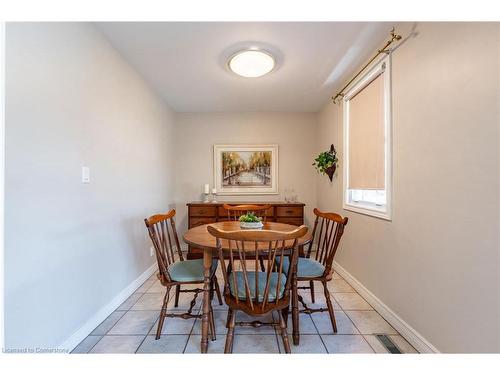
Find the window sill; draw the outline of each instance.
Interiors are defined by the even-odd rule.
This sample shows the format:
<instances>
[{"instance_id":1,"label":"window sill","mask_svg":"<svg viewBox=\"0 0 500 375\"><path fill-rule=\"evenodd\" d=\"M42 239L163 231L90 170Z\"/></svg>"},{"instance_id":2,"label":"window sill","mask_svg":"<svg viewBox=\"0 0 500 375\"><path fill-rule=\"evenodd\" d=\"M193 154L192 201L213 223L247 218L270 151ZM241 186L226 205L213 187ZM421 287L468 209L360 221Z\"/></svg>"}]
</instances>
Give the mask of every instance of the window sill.
<instances>
[{"instance_id":1,"label":"window sill","mask_svg":"<svg viewBox=\"0 0 500 375\"><path fill-rule=\"evenodd\" d=\"M392 217L390 213L390 212L379 211L377 210L366 207L367 206L348 204L349 203L344 203L343 205L343 209L346 210L378 218L389 221L392 221Z\"/></svg>"}]
</instances>

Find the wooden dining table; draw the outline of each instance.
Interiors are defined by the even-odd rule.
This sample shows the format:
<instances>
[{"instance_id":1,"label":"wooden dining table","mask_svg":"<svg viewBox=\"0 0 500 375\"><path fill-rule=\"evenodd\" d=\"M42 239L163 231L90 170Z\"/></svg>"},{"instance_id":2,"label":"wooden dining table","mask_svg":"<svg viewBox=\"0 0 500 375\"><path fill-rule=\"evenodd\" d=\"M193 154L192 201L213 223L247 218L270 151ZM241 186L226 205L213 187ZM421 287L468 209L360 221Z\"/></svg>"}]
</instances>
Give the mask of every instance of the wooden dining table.
<instances>
[{"instance_id":1,"label":"wooden dining table","mask_svg":"<svg viewBox=\"0 0 500 375\"><path fill-rule=\"evenodd\" d=\"M203 250L204 278L202 319L201 352L206 353L208 349L208 337L210 302L210 272L213 258L217 249L216 240L207 230L207 226L212 226L222 230L229 231L240 230L239 222L233 221L225 221L198 226L190 229L184 234L183 238L186 243L192 246ZM299 332L299 327L297 281L296 266L292 271L292 335L294 344L298 346L300 337ZM297 228L297 226L283 223L271 222L265 222L262 230L291 231ZM310 232L298 240L298 247L301 248L312 240L312 236ZM222 247L225 247L224 242L221 243ZM292 246L292 242L290 242L290 247Z\"/></svg>"}]
</instances>

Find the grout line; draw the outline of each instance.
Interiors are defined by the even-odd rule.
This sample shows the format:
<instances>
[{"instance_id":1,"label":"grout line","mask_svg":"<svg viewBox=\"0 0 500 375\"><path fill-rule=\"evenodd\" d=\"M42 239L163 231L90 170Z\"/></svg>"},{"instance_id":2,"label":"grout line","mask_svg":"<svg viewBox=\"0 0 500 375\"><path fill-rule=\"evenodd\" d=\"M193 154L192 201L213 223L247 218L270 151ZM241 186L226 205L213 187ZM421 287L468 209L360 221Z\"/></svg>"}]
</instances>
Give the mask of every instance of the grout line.
<instances>
[{"instance_id":1,"label":"grout line","mask_svg":"<svg viewBox=\"0 0 500 375\"><path fill-rule=\"evenodd\" d=\"M146 334L143 339L137 347L135 351L134 350L134 354L137 354L137 352L144 342L148 335Z\"/></svg>"},{"instance_id":2,"label":"grout line","mask_svg":"<svg viewBox=\"0 0 500 375\"><path fill-rule=\"evenodd\" d=\"M125 315L128 311L125 311L121 317L104 333L103 336L107 335L111 330ZM118 311L118 310L114 310L110 315L114 313ZM108 316L103 322L110 317ZM119 310L121 311L123 311L124 310ZM90 333L89 336L91 335Z\"/></svg>"},{"instance_id":3,"label":"grout line","mask_svg":"<svg viewBox=\"0 0 500 375\"><path fill-rule=\"evenodd\" d=\"M120 311L120 312L124 311L123 315L102 335L92 335L92 332L80 342L77 346L81 344L84 340L91 336L101 336L101 338L85 353L87 354L101 341L103 337L108 336L113 336L108 334L113 327L122 319L133 306L133 304L129 309L123 310L118 310L121 305L105 318L103 322L107 319L114 313ZM147 280L145 282L132 293L130 295L127 299L131 297L132 295L136 293L144 295L144 293L138 292L136 292Z\"/></svg>"},{"instance_id":4,"label":"grout line","mask_svg":"<svg viewBox=\"0 0 500 375\"><path fill-rule=\"evenodd\" d=\"M89 354L94 347L100 342L105 335L102 335L104 336L100 336L102 337L90 348L89 349L85 354ZM87 337L89 337L88 335Z\"/></svg>"},{"instance_id":5,"label":"grout line","mask_svg":"<svg viewBox=\"0 0 500 375\"><path fill-rule=\"evenodd\" d=\"M190 331L188 335L188 337L183 349L182 354L184 354L190 339L193 333L194 328L198 319L199 318L194 318L194 321ZM214 322L214 329L216 332L215 324ZM208 346L209 346L211 341L209 338L209 342ZM215 322L215 317L214 320ZM208 352L208 347L207 350Z\"/></svg>"}]
</instances>

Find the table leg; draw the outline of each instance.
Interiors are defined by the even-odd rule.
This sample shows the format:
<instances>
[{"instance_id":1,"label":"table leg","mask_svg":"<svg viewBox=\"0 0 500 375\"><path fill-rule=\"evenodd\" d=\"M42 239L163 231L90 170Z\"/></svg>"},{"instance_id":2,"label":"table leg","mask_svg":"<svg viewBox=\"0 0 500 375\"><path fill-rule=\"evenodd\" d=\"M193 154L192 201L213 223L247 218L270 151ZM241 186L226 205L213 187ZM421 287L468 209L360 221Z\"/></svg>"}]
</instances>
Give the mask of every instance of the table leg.
<instances>
[{"instance_id":1,"label":"table leg","mask_svg":"<svg viewBox=\"0 0 500 375\"><path fill-rule=\"evenodd\" d=\"M203 304L202 324L201 347L201 353L207 353L208 345L209 316L210 308L210 274L212 262L212 252L208 249L204 249L203 255L204 273L204 281Z\"/></svg>"},{"instance_id":2,"label":"table leg","mask_svg":"<svg viewBox=\"0 0 500 375\"><path fill-rule=\"evenodd\" d=\"M292 329L293 345L299 345L300 338L299 329L299 321L298 298L298 293L297 270L297 264L295 263L292 270L292 325Z\"/></svg>"}]
</instances>

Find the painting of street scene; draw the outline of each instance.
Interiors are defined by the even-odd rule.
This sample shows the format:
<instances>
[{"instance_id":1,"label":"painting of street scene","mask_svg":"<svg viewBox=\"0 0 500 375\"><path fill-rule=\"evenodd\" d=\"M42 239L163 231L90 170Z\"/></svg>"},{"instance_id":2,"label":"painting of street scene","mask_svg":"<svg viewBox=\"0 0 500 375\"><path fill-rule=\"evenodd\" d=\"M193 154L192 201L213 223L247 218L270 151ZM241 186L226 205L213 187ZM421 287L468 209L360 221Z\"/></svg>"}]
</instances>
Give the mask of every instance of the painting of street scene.
<instances>
[{"instance_id":1,"label":"painting of street scene","mask_svg":"<svg viewBox=\"0 0 500 375\"><path fill-rule=\"evenodd\" d=\"M278 144L255 144L253 145L214 145L214 184L219 195L247 195L278 194Z\"/></svg>"},{"instance_id":2,"label":"painting of street scene","mask_svg":"<svg viewBox=\"0 0 500 375\"><path fill-rule=\"evenodd\" d=\"M271 151L232 151L230 152L222 152L221 158L222 166L222 185L225 187L234 187L238 186L245 187L268 187L272 185L272 175L271 171L272 155Z\"/></svg>"}]
</instances>

